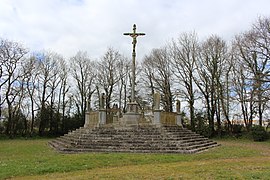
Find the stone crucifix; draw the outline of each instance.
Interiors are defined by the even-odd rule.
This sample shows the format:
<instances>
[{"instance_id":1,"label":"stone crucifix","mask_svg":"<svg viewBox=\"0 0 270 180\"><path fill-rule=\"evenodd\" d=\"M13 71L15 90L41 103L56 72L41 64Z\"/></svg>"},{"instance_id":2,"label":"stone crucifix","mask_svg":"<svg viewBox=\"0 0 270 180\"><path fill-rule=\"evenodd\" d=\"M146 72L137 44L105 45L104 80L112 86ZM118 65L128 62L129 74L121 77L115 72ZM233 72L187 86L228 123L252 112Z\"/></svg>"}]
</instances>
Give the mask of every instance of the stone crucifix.
<instances>
[{"instance_id":1,"label":"stone crucifix","mask_svg":"<svg viewBox=\"0 0 270 180\"><path fill-rule=\"evenodd\" d=\"M135 78L136 80L135 75L135 64L136 52L135 50L137 41L137 37L139 36L143 36L146 34L144 33L137 33L136 30L136 24L134 24L133 27L133 32L131 33L125 33L122 35L127 35L131 37L132 37L133 41L132 42L133 46L132 57L132 87L131 98L131 102L135 102Z\"/></svg>"}]
</instances>

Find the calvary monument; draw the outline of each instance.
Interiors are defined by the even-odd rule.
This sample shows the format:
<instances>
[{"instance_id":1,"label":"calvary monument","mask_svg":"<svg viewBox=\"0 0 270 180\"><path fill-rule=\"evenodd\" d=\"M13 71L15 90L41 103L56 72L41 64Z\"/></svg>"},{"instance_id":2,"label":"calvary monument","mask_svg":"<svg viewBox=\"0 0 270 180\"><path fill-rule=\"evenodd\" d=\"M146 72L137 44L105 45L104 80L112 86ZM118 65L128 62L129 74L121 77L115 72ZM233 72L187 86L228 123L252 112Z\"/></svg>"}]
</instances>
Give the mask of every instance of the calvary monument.
<instances>
[{"instance_id":1,"label":"calvary monument","mask_svg":"<svg viewBox=\"0 0 270 180\"><path fill-rule=\"evenodd\" d=\"M125 114L121 117L117 105L114 105L112 109L108 109L104 106L105 96L103 93L100 97L99 109L96 111L91 111L90 107L87 108L88 110L85 115L85 126L49 142L50 146L59 151L65 153L90 152L123 152L146 153L196 153L218 146L217 143L191 131L183 127L180 111L180 101L176 100L176 112L163 112L160 108L160 94L157 92L153 94L153 108L150 114L145 115L144 113L140 112L139 107L136 101L135 92L135 88L136 73L135 75L136 51L137 37L146 35L143 33L136 33L136 26L134 23L133 28L133 32L123 34L132 37L132 81L131 98Z\"/></svg>"}]
</instances>

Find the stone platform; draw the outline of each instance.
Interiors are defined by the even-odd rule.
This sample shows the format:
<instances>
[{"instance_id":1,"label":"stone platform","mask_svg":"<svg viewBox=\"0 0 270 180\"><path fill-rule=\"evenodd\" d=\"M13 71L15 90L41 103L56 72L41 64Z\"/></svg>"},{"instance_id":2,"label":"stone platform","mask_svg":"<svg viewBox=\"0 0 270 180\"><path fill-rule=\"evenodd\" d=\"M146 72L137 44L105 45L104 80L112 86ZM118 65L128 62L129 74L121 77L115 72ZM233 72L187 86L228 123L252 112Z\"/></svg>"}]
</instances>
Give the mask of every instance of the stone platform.
<instances>
[{"instance_id":1,"label":"stone platform","mask_svg":"<svg viewBox=\"0 0 270 180\"><path fill-rule=\"evenodd\" d=\"M59 151L65 153L92 152L120 152L143 153L177 153L188 154L201 152L219 145L217 143L180 126L157 126L149 124L140 124L133 126L123 127L119 127L108 124L105 125L91 129L83 127L58 138L49 142L50 146Z\"/></svg>"}]
</instances>

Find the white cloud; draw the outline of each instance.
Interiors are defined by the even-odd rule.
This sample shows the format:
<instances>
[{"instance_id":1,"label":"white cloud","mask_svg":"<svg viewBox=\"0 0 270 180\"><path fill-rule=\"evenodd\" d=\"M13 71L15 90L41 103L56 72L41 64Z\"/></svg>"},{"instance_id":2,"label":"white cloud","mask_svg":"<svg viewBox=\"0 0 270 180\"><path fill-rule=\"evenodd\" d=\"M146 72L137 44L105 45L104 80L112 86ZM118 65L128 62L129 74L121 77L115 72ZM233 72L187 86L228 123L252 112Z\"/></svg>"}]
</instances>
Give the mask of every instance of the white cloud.
<instances>
[{"instance_id":1,"label":"white cloud","mask_svg":"<svg viewBox=\"0 0 270 180\"><path fill-rule=\"evenodd\" d=\"M0 0L0 36L13 40L22 42L33 51L37 50L48 49L53 50L62 54L66 57L72 56L79 50L86 50L91 57L97 58L101 56L109 46L116 48L127 56L131 56L131 39L122 35L123 32L131 31L133 23L137 23L138 31L146 32L146 36L139 38L137 47L138 57L141 58L153 48L159 47L165 44L167 40L177 37L179 33L194 30L198 33L199 37L204 38L212 34L216 34L228 40L235 34L248 29L255 20L260 16L269 16L268 8L270 4L270 1L264 0L221 0L217 1L213 0L204 0L200 1L188 0L99 0Z\"/></svg>"}]
</instances>

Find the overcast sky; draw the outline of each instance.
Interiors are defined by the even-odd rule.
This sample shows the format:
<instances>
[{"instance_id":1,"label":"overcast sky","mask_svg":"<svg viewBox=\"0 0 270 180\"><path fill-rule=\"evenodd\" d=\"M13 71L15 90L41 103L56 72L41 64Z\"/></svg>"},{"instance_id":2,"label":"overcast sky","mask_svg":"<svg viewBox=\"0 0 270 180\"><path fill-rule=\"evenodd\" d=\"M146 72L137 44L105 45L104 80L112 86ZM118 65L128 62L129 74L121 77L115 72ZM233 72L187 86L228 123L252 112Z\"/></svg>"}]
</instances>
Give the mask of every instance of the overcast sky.
<instances>
[{"instance_id":1,"label":"overcast sky","mask_svg":"<svg viewBox=\"0 0 270 180\"><path fill-rule=\"evenodd\" d=\"M177 38L178 35L183 32L196 31L200 39L204 39L212 34L216 34L222 37L226 40L231 40L235 34L248 30L251 26L260 16L265 17L269 17L270 13L269 9L270 5L270 0L0 0L0 37L11 40L21 42L32 51L51 50L59 53L67 58L75 55L78 50L87 51L89 56L95 59L100 57L104 54L108 47L112 47L118 50L126 56L131 58L132 39L123 35L124 32L132 32L132 24L136 23L138 32L143 32L147 35L143 37L139 37L137 47L138 60L155 48L160 47L173 38Z\"/></svg>"}]
</instances>

